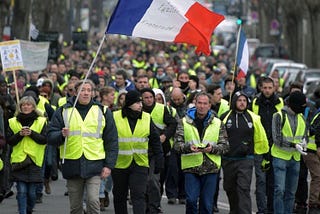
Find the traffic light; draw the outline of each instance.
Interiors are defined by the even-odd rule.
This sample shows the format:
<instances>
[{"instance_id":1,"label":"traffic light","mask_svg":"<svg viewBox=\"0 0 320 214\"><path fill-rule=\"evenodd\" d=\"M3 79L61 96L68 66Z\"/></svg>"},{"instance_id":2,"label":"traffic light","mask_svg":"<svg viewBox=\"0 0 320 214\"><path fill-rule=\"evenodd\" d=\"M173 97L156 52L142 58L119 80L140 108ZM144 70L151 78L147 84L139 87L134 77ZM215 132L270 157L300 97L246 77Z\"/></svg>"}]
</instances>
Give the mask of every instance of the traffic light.
<instances>
[{"instance_id":1,"label":"traffic light","mask_svg":"<svg viewBox=\"0 0 320 214\"><path fill-rule=\"evenodd\" d=\"M240 18L238 18L236 22L238 24L236 25L241 25L242 23L242 19Z\"/></svg>"}]
</instances>

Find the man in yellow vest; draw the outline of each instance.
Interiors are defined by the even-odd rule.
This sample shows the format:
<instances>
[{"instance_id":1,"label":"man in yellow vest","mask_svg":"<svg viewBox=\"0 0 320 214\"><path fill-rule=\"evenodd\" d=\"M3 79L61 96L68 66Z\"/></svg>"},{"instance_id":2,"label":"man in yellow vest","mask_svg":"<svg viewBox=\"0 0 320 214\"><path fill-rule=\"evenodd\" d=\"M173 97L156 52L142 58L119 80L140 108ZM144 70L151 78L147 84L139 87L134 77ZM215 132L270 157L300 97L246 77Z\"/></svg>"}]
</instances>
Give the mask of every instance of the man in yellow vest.
<instances>
[{"instance_id":1,"label":"man in yellow vest","mask_svg":"<svg viewBox=\"0 0 320 214\"><path fill-rule=\"evenodd\" d=\"M291 93L288 99L287 106L284 106L281 111L278 112L273 115L272 126L272 130L273 144L271 150L271 154L273 158L272 164L274 171L274 214L292 213L293 211L295 197L295 193L297 189L299 176L300 164L300 155L306 155L306 143L307 131L303 113L306 106L306 98L304 94L298 91Z\"/></svg>"},{"instance_id":2,"label":"man in yellow vest","mask_svg":"<svg viewBox=\"0 0 320 214\"><path fill-rule=\"evenodd\" d=\"M260 116L262 124L266 132L270 149L273 143L272 136L272 118L273 114L281 110L284 106L284 102L282 98L277 95L275 85L273 81L270 77L260 77L260 87L261 93L254 98L252 102L252 106L251 110L256 114ZM273 183L274 185L273 176L273 171L269 150L268 153L261 155L255 153L255 164L256 186L256 200L258 212L264 213L268 211L268 212L273 213L273 196L274 192Z\"/></svg>"},{"instance_id":3,"label":"man in yellow vest","mask_svg":"<svg viewBox=\"0 0 320 214\"><path fill-rule=\"evenodd\" d=\"M73 110L73 107L76 97L71 98L66 104L58 109L52 119L48 133L48 142L56 146L60 146L60 157L62 160L62 175L67 181L67 186L70 204L70 213L75 214L83 214L83 197L84 191L86 188L87 199L86 201L87 213L100 213L99 189L101 180L109 176L115 165L118 153L118 138L117 131L111 111L93 100L93 96L94 84L89 80L81 80L75 84L75 89L80 96Z\"/></svg>"},{"instance_id":4,"label":"man in yellow vest","mask_svg":"<svg viewBox=\"0 0 320 214\"><path fill-rule=\"evenodd\" d=\"M309 141L307 147L307 155L302 157L306 165L310 172L311 177L310 186L309 201L308 199L309 212L310 214L315 213L320 213L320 158L320 114L319 109L318 111L311 122L310 133Z\"/></svg>"},{"instance_id":5,"label":"man in yellow vest","mask_svg":"<svg viewBox=\"0 0 320 214\"><path fill-rule=\"evenodd\" d=\"M149 213L157 213L161 209L160 206L161 196L163 192L163 187L168 171L167 171L169 163L170 153L171 148L170 139L174 136L176 129L177 125L177 121L171 114L168 109L164 104L156 103L155 100L155 94L153 90L149 88L145 88L140 91L142 96L143 108L144 111L151 114L151 117L160 135L160 142L161 142L165 158L165 169L160 172L160 176L153 173L149 173L148 188L147 194L148 198L148 205ZM167 195L168 200L177 200L171 195ZM151 164L155 161L151 158L150 160Z\"/></svg>"},{"instance_id":6,"label":"man in yellow vest","mask_svg":"<svg viewBox=\"0 0 320 214\"><path fill-rule=\"evenodd\" d=\"M223 186L227 194L230 206L230 213L252 214L252 209L250 191L251 181L254 164L254 154L263 154L269 152L269 147L267 137L259 116L248 110L249 99L245 93L238 91L233 95L231 104L230 106L231 110L222 115L223 121L225 124L228 136L230 148L229 152L222 157L222 165L224 176Z\"/></svg>"},{"instance_id":7,"label":"man in yellow vest","mask_svg":"<svg viewBox=\"0 0 320 214\"><path fill-rule=\"evenodd\" d=\"M201 92L196 95L196 100L195 107L188 109L186 115L178 125L175 140L174 147L181 155L181 167L184 172L185 176L186 208L186 212L191 214L206 213L208 214L213 212L213 197L215 192L216 184L218 178L217 173L221 166L221 156L227 152L229 148L229 144L227 138L227 134L224 125L221 120L214 116L214 114L210 109L210 95L203 92ZM198 201L200 201L199 208L198 207Z\"/></svg>"},{"instance_id":8,"label":"man in yellow vest","mask_svg":"<svg viewBox=\"0 0 320 214\"><path fill-rule=\"evenodd\" d=\"M150 114L142 111L142 101L140 92L133 90L126 93L125 104L121 110L113 112L119 137L119 153L115 167L112 172L113 185L114 205L115 213L120 214L127 213L127 201L128 191L130 188L130 195L134 214L141 214L146 212L146 202L145 198L147 185L148 174L148 170L154 170L155 173L159 173L160 169L163 168L163 154L159 135L151 118ZM149 162L149 153L151 150L155 161L155 167L151 169Z\"/></svg>"}]
</instances>

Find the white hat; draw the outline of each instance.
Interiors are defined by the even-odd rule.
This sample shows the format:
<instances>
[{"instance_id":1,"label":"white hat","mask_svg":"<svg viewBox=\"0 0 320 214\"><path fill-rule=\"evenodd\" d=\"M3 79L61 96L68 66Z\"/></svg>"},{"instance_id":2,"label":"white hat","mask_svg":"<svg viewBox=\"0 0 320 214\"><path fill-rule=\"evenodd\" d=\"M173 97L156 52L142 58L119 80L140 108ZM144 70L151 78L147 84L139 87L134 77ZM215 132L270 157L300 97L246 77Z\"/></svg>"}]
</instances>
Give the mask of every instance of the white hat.
<instances>
[{"instance_id":1,"label":"white hat","mask_svg":"<svg viewBox=\"0 0 320 214\"><path fill-rule=\"evenodd\" d=\"M36 85L37 87L41 87L43 83L44 79L42 78L41 78L37 80L37 84Z\"/></svg>"}]
</instances>

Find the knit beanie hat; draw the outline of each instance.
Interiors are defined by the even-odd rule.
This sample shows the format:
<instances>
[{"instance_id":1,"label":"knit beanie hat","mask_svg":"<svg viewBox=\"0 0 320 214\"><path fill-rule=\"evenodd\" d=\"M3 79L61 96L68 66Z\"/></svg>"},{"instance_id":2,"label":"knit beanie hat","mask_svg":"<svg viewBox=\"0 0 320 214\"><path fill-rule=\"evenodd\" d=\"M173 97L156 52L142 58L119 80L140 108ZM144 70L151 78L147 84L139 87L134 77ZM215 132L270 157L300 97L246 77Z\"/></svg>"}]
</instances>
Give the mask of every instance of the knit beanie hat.
<instances>
[{"instance_id":1,"label":"knit beanie hat","mask_svg":"<svg viewBox=\"0 0 320 214\"><path fill-rule=\"evenodd\" d=\"M306 107L306 97L302 92L298 91L294 91L289 95L288 104L288 105L296 114L303 113Z\"/></svg>"},{"instance_id":2,"label":"knit beanie hat","mask_svg":"<svg viewBox=\"0 0 320 214\"><path fill-rule=\"evenodd\" d=\"M150 88L144 88L140 90L141 95L146 92L148 92L152 94L154 98L155 96L155 92Z\"/></svg>"},{"instance_id":3,"label":"knit beanie hat","mask_svg":"<svg viewBox=\"0 0 320 214\"><path fill-rule=\"evenodd\" d=\"M125 103L124 107L128 107L137 102L142 101L141 95L138 91L134 90L129 91L126 95L125 99Z\"/></svg>"}]
</instances>

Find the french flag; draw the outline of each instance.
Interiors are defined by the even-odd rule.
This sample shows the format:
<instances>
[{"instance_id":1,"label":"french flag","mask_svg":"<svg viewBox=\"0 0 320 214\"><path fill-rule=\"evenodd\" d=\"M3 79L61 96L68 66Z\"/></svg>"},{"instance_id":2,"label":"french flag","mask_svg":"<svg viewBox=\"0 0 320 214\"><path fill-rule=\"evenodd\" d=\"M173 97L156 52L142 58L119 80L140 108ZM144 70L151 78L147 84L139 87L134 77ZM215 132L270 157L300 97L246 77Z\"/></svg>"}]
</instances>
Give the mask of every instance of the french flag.
<instances>
[{"instance_id":1,"label":"french flag","mask_svg":"<svg viewBox=\"0 0 320 214\"><path fill-rule=\"evenodd\" d=\"M244 32L240 27L238 35L237 51L236 55L237 53L236 63L240 70L238 74L238 76L246 76L248 70L249 64L249 52L247 40Z\"/></svg>"},{"instance_id":2,"label":"french flag","mask_svg":"<svg viewBox=\"0 0 320 214\"><path fill-rule=\"evenodd\" d=\"M106 33L111 34L119 34L168 42L185 43L193 45L197 47L196 52L208 55L210 54L210 42L211 36L214 30L219 23L224 20L224 16L212 12L199 3L192 0L119 0L115 9L109 21Z\"/></svg>"}]
</instances>

